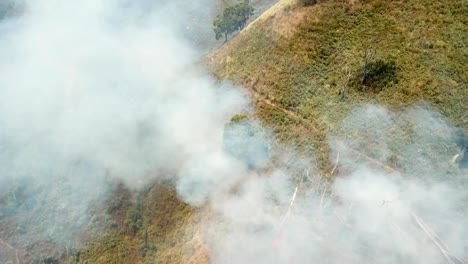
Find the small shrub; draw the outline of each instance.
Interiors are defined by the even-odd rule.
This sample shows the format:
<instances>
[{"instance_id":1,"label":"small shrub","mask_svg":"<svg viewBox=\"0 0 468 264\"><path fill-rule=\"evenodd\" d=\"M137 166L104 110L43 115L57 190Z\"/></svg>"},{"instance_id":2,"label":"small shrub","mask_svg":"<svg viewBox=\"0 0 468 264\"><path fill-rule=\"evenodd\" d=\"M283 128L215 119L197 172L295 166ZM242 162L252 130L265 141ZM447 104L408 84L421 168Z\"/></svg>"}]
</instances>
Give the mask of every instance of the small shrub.
<instances>
[{"instance_id":1,"label":"small shrub","mask_svg":"<svg viewBox=\"0 0 468 264\"><path fill-rule=\"evenodd\" d=\"M247 115L237 114L232 117L231 118L230 123L236 123L241 121L245 121L249 119L249 117Z\"/></svg>"},{"instance_id":2,"label":"small shrub","mask_svg":"<svg viewBox=\"0 0 468 264\"><path fill-rule=\"evenodd\" d=\"M358 86L358 90L364 92L373 92L377 93L383 90L387 86L392 83L397 83L398 79L396 73L397 66L394 61L386 62L382 60L376 60L378 61L368 63L368 71L365 78L361 80L362 76L362 72L358 72L358 73L354 78L354 85Z\"/></svg>"},{"instance_id":3,"label":"small shrub","mask_svg":"<svg viewBox=\"0 0 468 264\"><path fill-rule=\"evenodd\" d=\"M300 5L305 6L309 6L314 5L318 3L318 0L300 0L299 3Z\"/></svg>"},{"instance_id":4,"label":"small shrub","mask_svg":"<svg viewBox=\"0 0 468 264\"><path fill-rule=\"evenodd\" d=\"M131 234L135 235L139 231L142 226L143 222L143 219L141 213L135 208L130 208L127 212L125 222L127 229Z\"/></svg>"}]
</instances>

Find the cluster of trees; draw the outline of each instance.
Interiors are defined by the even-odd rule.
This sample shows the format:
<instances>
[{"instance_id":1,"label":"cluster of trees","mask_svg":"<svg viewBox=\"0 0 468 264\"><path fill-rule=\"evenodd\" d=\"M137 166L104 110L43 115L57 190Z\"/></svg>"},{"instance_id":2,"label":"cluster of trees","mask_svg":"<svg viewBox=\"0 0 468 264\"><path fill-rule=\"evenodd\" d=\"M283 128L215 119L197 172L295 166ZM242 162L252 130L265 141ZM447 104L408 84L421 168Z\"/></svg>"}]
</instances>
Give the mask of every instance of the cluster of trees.
<instances>
[{"instance_id":1,"label":"cluster of trees","mask_svg":"<svg viewBox=\"0 0 468 264\"><path fill-rule=\"evenodd\" d=\"M215 35L217 40L224 36L225 42L227 41L228 35L238 30L242 30L245 26L251 15L253 15L254 8L249 1L247 1L225 8L222 14L217 16L213 23Z\"/></svg>"}]
</instances>

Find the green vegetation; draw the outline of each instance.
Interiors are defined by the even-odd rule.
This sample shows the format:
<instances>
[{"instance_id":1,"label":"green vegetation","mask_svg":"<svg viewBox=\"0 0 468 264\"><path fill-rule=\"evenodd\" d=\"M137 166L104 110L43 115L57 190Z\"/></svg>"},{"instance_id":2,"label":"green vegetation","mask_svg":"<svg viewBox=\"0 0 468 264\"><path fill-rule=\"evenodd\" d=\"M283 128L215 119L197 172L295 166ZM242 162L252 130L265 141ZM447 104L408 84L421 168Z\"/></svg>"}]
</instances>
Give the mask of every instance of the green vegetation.
<instances>
[{"instance_id":1,"label":"green vegetation","mask_svg":"<svg viewBox=\"0 0 468 264\"><path fill-rule=\"evenodd\" d=\"M468 46L468 3L462 0L385 1L381 0L355 1L324 0L307 7L292 4L259 21L212 55L212 69L220 79L228 79L251 90L254 94L260 119L272 127L279 138L294 144L303 151L311 151L326 163L319 168L329 171L328 135L352 136L338 127L355 106L365 103L379 104L397 112L409 106L426 102L449 118L452 123L467 134L468 92ZM367 56L370 50L374 51L372 56Z\"/></svg>"},{"instance_id":2,"label":"green vegetation","mask_svg":"<svg viewBox=\"0 0 468 264\"><path fill-rule=\"evenodd\" d=\"M253 24L211 55L211 68L218 79L226 79L250 89L257 112L254 118L244 115L235 115L226 126L224 138L225 150L254 168L262 167L267 157L273 161L280 151L268 150L267 135L253 119L266 123L279 139L316 158L317 169L325 175L331 170L329 142L335 135L353 140L354 147L374 158L406 170L412 170L404 156L413 153L398 153L397 149L407 144L412 144L425 153L447 153L448 135L437 135L441 142L426 142L418 139L428 135L418 135L415 131L420 124L411 119L412 115L431 122L431 117L418 110L408 113L404 112L405 107L427 103L438 110L462 131L468 135L468 15L468 3L464 0L415 0L401 1L371 0L353 1L331 0L311 1L303 0L294 2ZM69 253L68 263L207 263L209 259L203 236L207 234L197 223L212 216L202 208L194 208L178 200L175 191L163 183L154 183L141 193L134 193L119 184L105 205L95 206L110 216L100 218L99 232L102 236L86 244L83 249ZM243 28L253 11L245 2L227 8L214 22L215 37L227 39L228 35ZM370 125L359 118L361 109L355 107L366 103L382 105L403 117L401 123L393 124L386 121L383 114L377 114ZM387 138L391 144L384 150L380 141ZM7 200L5 214L15 207ZM42 256L43 262L52 261L51 256ZM15 199L21 199L21 190L14 194ZM378 127L378 132L367 128ZM290 168L301 168L291 163Z\"/></svg>"},{"instance_id":3,"label":"green vegetation","mask_svg":"<svg viewBox=\"0 0 468 264\"><path fill-rule=\"evenodd\" d=\"M214 28L215 36L217 40L224 36L226 43L228 35L238 30L242 30L245 26L248 20L253 13L254 10L252 5L247 1L225 8L222 14L216 17L213 23Z\"/></svg>"},{"instance_id":4,"label":"green vegetation","mask_svg":"<svg viewBox=\"0 0 468 264\"><path fill-rule=\"evenodd\" d=\"M198 224L200 217L209 218L202 209L195 209L180 201L172 188L164 183L154 183L146 190L140 193L133 193L122 185L116 186L112 196L107 202L107 211L111 216L99 231L101 236L81 250L76 252L68 259L67 263L165 263L206 263L208 258Z\"/></svg>"},{"instance_id":5,"label":"green vegetation","mask_svg":"<svg viewBox=\"0 0 468 264\"><path fill-rule=\"evenodd\" d=\"M249 116L240 114L238 114L231 117L231 119L228 125L230 124L234 124L238 122L245 121L249 119Z\"/></svg>"},{"instance_id":6,"label":"green vegetation","mask_svg":"<svg viewBox=\"0 0 468 264\"><path fill-rule=\"evenodd\" d=\"M257 116L235 115L226 126L224 138L225 150L255 168L264 161L251 158L263 156L256 152L266 146L264 131L253 120L257 118L269 125L278 138L295 146L304 153L314 154L318 169L323 172L330 172L329 135L337 135L354 140L354 147L378 160L384 159L397 167L410 170L402 155L394 150L405 144L413 144L428 152L435 151L441 153L448 150L436 142L419 141L414 128L420 125L410 118L413 114L430 123L432 116L424 116L424 111L416 110L409 114L402 111L406 106L427 102L447 116L461 131L467 132L468 64L468 4L463 0L385 1L381 0L351 1L324 0L303 5L292 4L265 19L259 21L212 54L212 69L218 78L227 79L251 89L257 109ZM69 259L69 263L205 263L209 261L207 249L203 245L202 232L196 224L200 218L210 218L209 214L200 209L195 209L179 201L174 191L157 183L143 194L133 194L128 190L118 188L107 206L111 217L108 221L105 234L97 241L88 245ZM404 116L402 123L391 124L385 120L385 114L378 114L371 120L380 130L367 129L365 121L349 114L367 110L354 108L364 103L376 103ZM235 25L234 11L227 11L215 21L216 38L225 37L241 27ZM382 149L381 138L388 138L391 143L389 149ZM442 143L448 140L447 135L438 135ZM268 150L265 156L278 154ZM289 166L298 168L295 163Z\"/></svg>"},{"instance_id":7,"label":"green vegetation","mask_svg":"<svg viewBox=\"0 0 468 264\"><path fill-rule=\"evenodd\" d=\"M304 6L308 6L312 5L317 4L318 0L300 0L299 3Z\"/></svg>"}]
</instances>

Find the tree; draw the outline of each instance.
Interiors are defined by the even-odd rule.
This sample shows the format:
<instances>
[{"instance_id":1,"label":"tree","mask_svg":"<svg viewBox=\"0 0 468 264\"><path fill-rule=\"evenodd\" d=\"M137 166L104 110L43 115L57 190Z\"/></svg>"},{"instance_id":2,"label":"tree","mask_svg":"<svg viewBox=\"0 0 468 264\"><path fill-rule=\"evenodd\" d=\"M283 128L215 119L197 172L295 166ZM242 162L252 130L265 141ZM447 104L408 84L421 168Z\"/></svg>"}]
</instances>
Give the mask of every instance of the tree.
<instances>
[{"instance_id":1,"label":"tree","mask_svg":"<svg viewBox=\"0 0 468 264\"><path fill-rule=\"evenodd\" d=\"M217 16L213 23L214 28L215 36L217 40L224 36L226 43L228 35L238 30L242 30L246 25L248 20L253 13L253 6L247 1L225 8L222 14Z\"/></svg>"},{"instance_id":2,"label":"tree","mask_svg":"<svg viewBox=\"0 0 468 264\"><path fill-rule=\"evenodd\" d=\"M223 13L223 15L216 18L213 24L214 25L214 29L216 36L216 40L220 39L223 35L226 43L228 35L234 32L234 18L229 10L226 9Z\"/></svg>"},{"instance_id":3,"label":"tree","mask_svg":"<svg viewBox=\"0 0 468 264\"><path fill-rule=\"evenodd\" d=\"M253 13L254 9L249 2L245 2L235 5L232 12L234 12L236 19L236 24L235 26L237 30L242 30L245 26L250 17Z\"/></svg>"}]
</instances>

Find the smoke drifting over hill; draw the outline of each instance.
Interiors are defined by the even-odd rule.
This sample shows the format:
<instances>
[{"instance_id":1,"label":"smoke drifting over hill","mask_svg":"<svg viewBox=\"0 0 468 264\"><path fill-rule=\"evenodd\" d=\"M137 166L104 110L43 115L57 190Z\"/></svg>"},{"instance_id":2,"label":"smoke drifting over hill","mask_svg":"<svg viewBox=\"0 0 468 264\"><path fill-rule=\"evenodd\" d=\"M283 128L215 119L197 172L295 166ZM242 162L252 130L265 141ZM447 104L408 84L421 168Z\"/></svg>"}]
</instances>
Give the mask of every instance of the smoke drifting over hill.
<instances>
[{"instance_id":1,"label":"smoke drifting over hill","mask_svg":"<svg viewBox=\"0 0 468 264\"><path fill-rule=\"evenodd\" d=\"M197 68L198 53L184 37L184 15L195 10L206 10L215 5L214 1L91 1L23 1L22 15L4 20L0 25L0 169L0 221L13 222L18 228L13 235L1 232L12 243L20 244L32 239L68 243L90 218L89 205L105 197L108 177L116 178L132 188L138 188L156 177L172 175L181 199L194 205L209 203L226 229L210 238L212 259L216 263L305 263L316 262L441 263L456 256L468 258L468 225L465 215L466 193L448 181L461 177L462 172L447 165L455 148L449 124L431 110L413 109L402 115L393 115L384 109L369 107L356 110L342 126L354 124L355 134L369 140L352 120L363 120L366 133L375 133L382 151L380 158L389 159L389 151L402 137L391 138L402 127L399 122L415 124L409 145L397 145L401 157L414 157L414 163L401 163L409 175L396 175L366 165L349 151L349 147L361 147L366 141L352 141L338 137L330 145L341 157L338 163L351 170L338 174L339 178L328 188L317 186L319 179L311 164L302 159L295 170L304 172L302 184L288 169L280 168L258 172L223 150L223 126L233 114L251 111L247 96L228 84L220 84ZM297 185L299 191L291 207L289 202ZM383 121L390 130L381 131Z\"/></svg>"},{"instance_id":2,"label":"smoke drifting over hill","mask_svg":"<svg viewBox=\"0 0 468 264\"><path fill-rule=\"evenodd\" d=\"M10 240L15 242L28 241L28 235L63 243L68 242L78 227L85 223L90 216L87 212L88 206L104 195L107 177L120 179L133 188L141 186L149 179L157 177L160 170L171 170L183 176L194 170L192 165L203 165L203 176L215 178L210 172L222 161L223 155L219 154L224 124L232 114L246 108L246 101L241 92L227 85L219 85L207 75L200 75L193 65L199 57L183 38L181 30L184 11L198 5L210 8L211 2L182 3L182 1L153 2L149 1L89 1L28 1L21 3L23 14L2 21L0 32L0 58L0 188L3 198L0 217L14 220L24 231L13 236ZM179 8L183 3L187 9Z\"/></svg>"},{"instance_id":3,"label":"smoke drifting over hill","mask_svg":"<svg viewBox=\"0 0 468 264\"><path fill-rule=\"evenodd\" d=\"M367 105L355 109L344 121L340 129L350 136L331 136L330 146L333 151L334 171L338 171L332 184L328 185L313 167L313 163L296 164L295 170L302 169L302 173L296 174L297 180L293 183L287 171L277 170L267 176L253 176L241 186L235 196L218 196L214 203L227 223L227 232L219 235L223 238L214 241L215 263L399 263L466 263L468 224L466 218L467 195L466 190L466 173L450 162L451 157L457 150L453 136L455 131L441 115L426 106L410 108L397 114L391 112L382 107ZM404 171L397 170L379 162L388 162L396 158ZM362 156L363 151L373 154L379 161L369 156Z\"/></svg>"}]
</instances>

